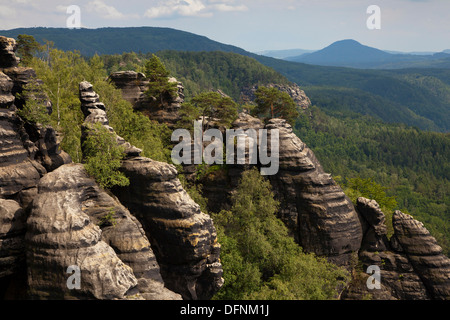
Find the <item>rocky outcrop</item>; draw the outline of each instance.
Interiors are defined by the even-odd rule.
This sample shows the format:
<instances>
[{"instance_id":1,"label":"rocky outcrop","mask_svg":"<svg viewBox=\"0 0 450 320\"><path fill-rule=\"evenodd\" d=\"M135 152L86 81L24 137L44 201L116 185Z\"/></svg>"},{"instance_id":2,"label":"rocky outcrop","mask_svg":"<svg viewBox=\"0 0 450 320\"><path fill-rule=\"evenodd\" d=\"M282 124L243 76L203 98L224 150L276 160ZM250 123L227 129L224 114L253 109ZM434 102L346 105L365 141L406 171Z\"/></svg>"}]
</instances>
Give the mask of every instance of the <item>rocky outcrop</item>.
<instances>
[{"instance_id":1,"label":"rocky outcrop","mask_svg":"<svg viewBox=\"0 0 450 320\"><path fill-rule=\"evenodd\" d=\"M268 84L263 86L271 88L276 88L282 92L288 93L295 103L299 109L306 109L311 106L311 102L305 93L297 84L294 83L289 85L279 84ZM241 100L248 103L254 101L256 98L255 93L259 86L255 85L257 86L243 88L241 94Z\"/></svg>"},{"instance_id":2,"label":"rocky outcrop","mask_svg":"<svg viewBox=\"0 0 450 320\"><path fill-rule=\"evenodd\" d=\"M438 245L436 240L423 225L422 223L414 219L409 215L396 211L393 216L393 226L395 232L392 241L399 242L395 246L397 250L406 254L415 271L423 282L431 298L433 299L450 300L450 259L442 254L442 248Z\"/></svg>"},{"instance_id":3,"label":"rocky outcrop","mask_svg":"<svg viewBox=\"0 0 450 320\"><path fill-rule=\"evenodd\" d=\"M351 258L360 248L362 237L362 229L358 216L352 203L339 186L332 178L330 174L326 174L311 150L294 134L290 125L284 119L271 119L265 127L270 131L275 129L279 130L279 172L275 175L269 176L276 198L281 202L279 216L286 224L299 244L308 252L312 252L318 255L327 257L331 261L342 266L348 266L351 262Z\"/></svg>"},{"instance_id":4,"label":"rocky outcrop","mask_svg":"<svg viewBox=\"0 0 450 320\"><path fill-rule=\"evenodd\" d=\"M127 157L139 156L142 151L129 143L115 133L113 128L109 126L109 122L106 113L105 105L99 100L99 96L93 89L93 85L86 81L84 81L79 84L79 97L81 104L81 109L85 117L84 123L82 127L82 133L81 142L82 146L89 129L89 125L100 123L115 135L116 141L118 145L122 146Z\"/></svg>"},{"instance_id":5,"label":"rocky outcrop","mask_svg":"<svg viewBox=\"0 0 450 320\"><path fill-rule=\"evenodd\" d=\"M15 54L15 49L16 51L17 45L15 39L2 36L0 36L0 68L4 68L13 67L17 66L20 60Z\"/></svg>"},{"instance_id":6,"label":"rocky outcrop","mask_svg":"<svg viewBox=\"0 0 450 320\"><path fill-rule=\"evenodd\" d=\"M365 232L359 256L360 265L362 270L356 271L351 284L342 295L342 299L361 299L361 297L369 297L373 299L417 300L440 299L450 299L449 270L450 260L442 254L442 249L437 245L436 241L424 227L421 223L400 211L396 211L393 216L394 233L387 242L386 233L385 216L375 201L360 197L357 202L357 208L362 217ZM380 270L380 289L369 289L366 282L369 275L365 273L369 266L377 266Z\"/></svg>"},{"instance_id":7,"label":"rocky outcrop","mask_svg":"<svg viewBox=\"0 0 450 320\"><path fill-rule=\"evenodd\" d=\"M29 294L31 299L123 299L130 289L137 285L137 281L130 267L126 266L117 256L112 248L102 241L100 228L94 224L84 210L83 202L90 199L86 194L88 190L87 174L83 174L81 165L72 164L63 166L42 178L39 187L39 192L33 202L31 214L27 222L27 232L26 236ZM71 288L68 268L79 268L81 280L79 288ZM90 185L94 184L93 180Z\"/></svg>"},{"instance_id":8,"label":"rocky outcrop","mask_svg":"<svg viewBox=\"0 0 450 320\"><path fill-rule=\"evenodd\" d=\"M81 164L67 164L44 176L39 183L39 192L33 202L32 210L27 222L28 227L26 235L29 294L32 299L122 299L126 298L175 299L180 297L165 288L154 255L139 223L117 200L99 188L93 179L88 176ZM69 275L66 270L74 266L78 267L81 277L79 290L67 287Z\"/></svg>"},{"instance_id":9,"label":"rocky outcrop","mask_svg":"<svg viewBox=\"0 0 450 320\"><path fill-rule=\"evenodd\" d=\"M207 200L208 211L219 213L222 210L227 210L231 208L231 197L239 183L243 172L254 165L248 164L249 154L249 150L247 147L244 153L247 164L237 164L237 153L235 149L235 159L234 164L227 164L226 168L222 168L200 176L197 173L197 165L183 165L183 173L191 183L199 182L202 186L202 194ZM245 131L249 129L255 130L258 134L260 129L264 129L264 124L260 119L253 117L246 113L241 112L236 120L232 124L231 129Z\"/></svg>"},{"instance_id":10,"label":"rocky outcrop","mask_svg":"<svg viewBox=\"0 0 450 320\"><path fill-rule=\"evenodd\" d=\"M126 188L117 188L113 191L118 197L142 223L151 242L158 259L163 277L168 288L180 293L186 299L208 299L220 288L223 282L222 277L222 267L219 261L220 247L212 220L209 216L201 212L200 207L193 201L182 187L177 177L177 172L174 166L140 157L123 161L122 170L130 180L130 186Z\"/></svg>"},{"instance_id":11,"label":"rocky outcrop","mask_svg":"<svg viewBox=\"0 0 450 320\"><path fill-rule=\"evenodd\" d=\"M118 88L121 89L123 98L131 103L135 109L140 111L145 114L151 119L165 124L172 128L180 118L178 112L184 100L184 86L174 78L169 78L169 82L177 83L178 92L176 98L169 97L165 97L162 102L157 101L146 95L145 92L148 88L149 82L146 78L145 74L132 71L119 71L111 74L109 78L114 85Z\"/></svg>"},{"instance_id":12,"label":"rocky outcrop","mask_svg":"<svg viewBox=\"0 0 450 320\"><path fill-rule=\"evenodd\" d=\"M9 108L14 102L15 98L13 94L12 93L12 89L14 85L13 81L7 75L0 71L0 108Z\"/></svg>"},{"instance_id":13,"label":"rocky outcrop","mask_svg":"<svg viewBox=\"0 0 450 320\"><path fill-rule=\"evenodd\" d=\"M146 78L145 74L139 72L131 71L119 71L112 73L109 77L110 81L118 88L121 89L123 99L129 102L137 109L142 109L144 104L151 102L145 95L144 93L147 89L149 81Z\"/></svg>"},{"instance_id":14,"label":"rocky outcrop","mask_svg":"<svg viewBox=\"0 0 450 320\"><path fill-rule=\"evenodd\" d=\"M2 150L0 157L0 198L13 199L20 203L24 208L31 201L30 194L35 194L37 185L41 177L48 171L35 159L38 149L35 144L31 141L29 136L25 129L23 121L16 115L15 109L0 109L0 150Z\"/></svg>"},{"instance_id":15,"label":"rocky outcrop","mask_svg":"<svg viewBox=\"0 0 450 320\"><path fill-rule=\"evenodd\" d=\"M211 217L201 212L200 208L189 196L183 188L177 177L177 172L174 166L142 157L126 151L127 155L122 164L121 170L130 179L130 186L113 188L113 192L119 199L141 223L150 242L157 259L164 282L168 288L181 294L184 299L209 299L222 285L222 267L219 261L220 246L217 242L217 235ZM103 110L85 106L85 93L88 92L90 96L96 97L94 103L98 103L97 96L89 83L81 83L80 88L80 97L83 109L89 112L86 118L85 126L93 122L99 122L106 126L113 132L112 128L108 126L107 118Z\"/></svg>"}]
</instances>

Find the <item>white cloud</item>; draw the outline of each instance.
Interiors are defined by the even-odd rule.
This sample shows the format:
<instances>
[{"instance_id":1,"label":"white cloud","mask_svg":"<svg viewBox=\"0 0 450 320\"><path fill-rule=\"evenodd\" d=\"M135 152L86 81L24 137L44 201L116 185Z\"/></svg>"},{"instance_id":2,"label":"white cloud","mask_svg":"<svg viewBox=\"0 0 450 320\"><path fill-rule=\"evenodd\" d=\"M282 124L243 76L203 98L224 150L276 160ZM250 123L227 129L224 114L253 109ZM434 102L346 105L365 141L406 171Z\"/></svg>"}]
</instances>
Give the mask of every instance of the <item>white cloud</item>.
<instances>
[{"instance_id":1,"label":"white cloud","mask_svg":"<svg viewBox=\"0 0 450 320\"><path fill-rule=\"evenodd\" d=\"M214 5L213 4L212 8L218 11L224 12L241 11L247 11L248 9L245 5L241 5L237 6L231 5L224 3L219 3Z\"/></svg>"},{"instance_id":2,"label":"white cloud","mask_svg":"<svg viewBox=\"0 0 450 320\"><path fill-rule=\"evenodd\" d=\"M200 0L171 0L169 1L164 1L159 3L158 6L150 8L145 12L144 16L151 18L168 17L173 15L190 16L201 16L205 14L204 9L205 11L206 7Z\"/></svg>"},{"instance_id":3,"label":"white cloud","mask_svg":"<svg viewBox=\"0 0 450 320\"><path fill-rule=\"evenodd\" d=\"M245 11L249 9L244 5L234 5L235 1L233 0L171 0L167 1L160 1L158 5L150 8L145 12L144 16L151 18L156 18L176 16L195 16L208 17L212 16L214 12L222 12Z\"/></svg>"},{"instance_id":4,"label":"white cloud","mask_svg":"<svg viewBox=\"0 0 450 320\"><path fill-rule=\"evenodd\" d=\"M114 7L106 4L101 0L95 0L90 2L86 5L86 9L90 12L93 12L99 14L102 18L109 19L118 20L127 18L128 17L119 11Z\"/></svg>"}]
</instances>

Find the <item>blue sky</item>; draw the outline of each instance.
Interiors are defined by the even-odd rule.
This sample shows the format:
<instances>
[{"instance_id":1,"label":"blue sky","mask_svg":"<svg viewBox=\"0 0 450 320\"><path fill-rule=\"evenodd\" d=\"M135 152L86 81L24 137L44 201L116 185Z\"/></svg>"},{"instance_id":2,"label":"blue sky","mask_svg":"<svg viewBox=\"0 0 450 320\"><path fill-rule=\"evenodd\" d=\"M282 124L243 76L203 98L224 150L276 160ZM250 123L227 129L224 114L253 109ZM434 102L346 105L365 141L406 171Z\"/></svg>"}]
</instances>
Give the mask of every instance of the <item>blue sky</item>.
<instances>
[{"instance_id":1,"label":"blue sky","mask_svg":"<svg viewBox=\"0 0 450 320\"><path fill-rule=\"evenodd\" d=\"M0 0L0 29L41 26L50 27L65 27L68 16L66 12L67 6L76 5L80 6L82 26L87 28L110 27L143 26L170 27L206 36L217 41L238 46L253 52L269 50L301 48L306 49L320 49L338 40L347 39L354 39L364 44L386 50L411 51L440 51L450 48L450 0L258 0L148 0L144 1L130 0ZM366 11L369 5L378 5L381 10L381 30L369 30L365 24L370 15Z\"/></svg>"}]
</instances>

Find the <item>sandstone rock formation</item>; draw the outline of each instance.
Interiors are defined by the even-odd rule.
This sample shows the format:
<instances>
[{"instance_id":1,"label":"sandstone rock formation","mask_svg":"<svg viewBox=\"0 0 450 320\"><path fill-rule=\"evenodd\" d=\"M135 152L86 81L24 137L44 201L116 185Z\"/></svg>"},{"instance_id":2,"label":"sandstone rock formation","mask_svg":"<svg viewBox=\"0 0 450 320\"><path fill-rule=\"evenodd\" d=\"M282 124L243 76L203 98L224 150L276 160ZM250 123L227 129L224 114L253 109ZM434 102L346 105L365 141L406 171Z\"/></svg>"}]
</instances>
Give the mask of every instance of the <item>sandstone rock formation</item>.
<instances>
[{"instance_id":1,"label":"sandstone rock formation","mask_svg":"<svg viewBox=\"0 0 450 320\"><path fill-rule=\"evenodd\" d=\"M99 188L93 179L89 177L81 164L67 164L44 176L39 183L39 193L34 199L31 214L27 222L28 227L26 237L27 247L28 283L30 287L30 298L41 299L121 299L133 297L152 299L176 299L181 297L165 288L154 255L139 223L117 200ZM66 271L69 266L79 266L81 278L80 289L71 289L66 286L70 275Z\"/></svg>"},{"instance_id":2,"label":"sandstone rock formation","mask_svg":"<svg viewBox=\"0 0 450 320\"><path fill-rule=\"evenodd\" d=\"M147 89L149 84L145 74L132 71L119 71L111 74L109 78L115 85L117 88L121 89L123 98L131 103L135 109L140 111L147 115L151 119L168 125L168 127L173 127L179 119L178 112L184 100L184 86L174 78L169 78L169 81L177 83L178 93L176 98L165 98L162 104L158 103L154 103L154 100L144 94Z\"/></svg>"},{"instance_id":3,"label":"sandstone rock formation","mask_svg":"<svg viewBox=\"0 0 450 320\"><path fill-rule=\"evenodd\" d=\"M95 185L93 181L89 183L81 165L70 164L61 167L43 177L39 184L39 192L33 201L33 205L30 217L28 218L26 239L27 245L27 259L29 294L32 299L123 299L128 291L137 285L137 281L130 267L126 266L117 256L112 248L102 241L100 228L94 224L85 212L87 206L82 203L89 199L87 186ZM79 289L73 289L68 286L69 277L67 269L73 266L79 267L81 279Z\"/></svg>"},{"instance_id":4,"label":"sandstone rock formation","mask_svg":"<svg viewBox=\"0 0 450 320\"><path fill-rule=\"evenodd\" d=\"M0 71L0 108L7 108L11 106L14 102L15 98L13 94L12 93L12 89L14 84L12 80L7 75Z\"/></svg>"},{"instance_id":5,"label":"sandstone rock formation","mask_svg":"<svg viewBox=\"0 0 450 320\"><path fill-rule=\"evenodd\" d=\"M290 125L284 119L271 119L265 127L270 131L275 129L279 130L279 172L275 175L269 177L276 197L281 203L279 215L291 231L298 242L306 251L315 253L321 256L326 256L331 261L339 265L346 266L350 264L351 258L360 248L362 233L361 225L357 214L349 198L345 195L340 186L335 183L330 174L326 174L311 150L294 134Z\"/></svg>"},{"instance_id":6,"label":"sandstone rock formation","mask_svg":"<svg viewBox=\"0 0 450 320\"><path fill-rule=\"evenodd\" d=\"M450 259L442 254L442 248L438 245L436 240L423 225L422 223L414 219L410 216L399 211L396 211L393 216L393 224L395 232L394 236L399 245L396 249L404 252L408 258L415 271L423 282L432 299L437 299L450 300Z\"/></svg>"},{"instance_id":7,"label":"sandstone rock formation","mask_svg":"<svg viewBox=\"0 0 450 320\"><path fill-rule=\"evenodd\" d=\"M296 83L290 85L274 84L268 84L264 86L271 88L273 87L283 92L288 93L291 98L292 98L299 109L306 109L311 106L311 102L305 93ZM250 102L254 101L256 97L255 93L259 86L255 86L251 87L243 88L241 94L241 99L245 102Z\"/></svg>"},{"instance_id":8,"label":"sandstone rock formation","mask_svg":"<svg viewBox=\"0 0 450 320\"><path fill-rule=\"evenodd\" d=\"M386 238L385 216L375 201L364 198L358 198L357 208L366 227L361 249L359 253L359 258L362 269L355 272L353 281L343 294L342 299L360 299L365 296L374 299L418 300L439 299L450 299L449 270L450 260L442 254L442 249L437 245L436 241L424 227L421 223L400 211L396 211L393 216L394 233L388 242ZM366 281L369 276L365 272L369 266L379 266L381 289L368 289Z\"/></svg>"},{"instance_id":9,"label":"sandstone rock formation","mask_svg":"<svg viewBox=\"0 0 450 320\"><path fill-rule=\"evenodd\" d=\"M364 237L361 246L361 250L374 252L377 251L385 251L387 248L387 230L385 222L385 217L378 204L375 200L372 200L360 197L357 200L356 208L358 212L362 217L361 221L362 223Z\"/></svg>"},{"instance_id":10,"label":"sandstone rock formation","mask_svg":"<svg viewBox=\"0 0 450 320\"><path fill-rule=\"evenodd\" d=\"M220 288L223 282L222 275L222 267L219 261L220 246L217 242L217 235L211 219L208 215L202 213L198 205L193 201L182 187L177 177L175 166L138 156L137 148L134 152L126 152L128 156L124 159L121 169L130 180L130 185L126 187L116 187L112 189L114 193L120 200L141 223L154 251L161 270L161 274L167 287L172 290L179 293L186 299L208 299ZM80 84L80 96L83 112L88 113L84 124L99 122L106 126L113 132L112 128L108 126L106 115L103 110L91 106L98 103L98 97L92 89L92 85L84 82ZM86 100L87 96L95 97L94 101L90 102ZM135 147L130 145L127 150Z\"/></svg>"}]
</instances>

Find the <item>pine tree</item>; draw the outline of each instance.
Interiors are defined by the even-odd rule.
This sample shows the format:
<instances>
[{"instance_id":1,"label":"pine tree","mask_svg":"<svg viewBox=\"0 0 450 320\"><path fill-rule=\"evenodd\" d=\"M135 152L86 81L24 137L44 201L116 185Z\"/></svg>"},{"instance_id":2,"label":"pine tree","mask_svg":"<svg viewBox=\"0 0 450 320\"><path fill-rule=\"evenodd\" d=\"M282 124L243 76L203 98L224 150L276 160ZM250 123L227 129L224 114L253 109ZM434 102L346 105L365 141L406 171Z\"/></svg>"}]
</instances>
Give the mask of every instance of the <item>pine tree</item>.
<instances>
[{"instance_id":1,"label":"pine tree","mask_svg":"<svg viewBox=\"0 0 450 320\"><path fill-rule=\"evenodd\" d=\"M164 100L171 100L176 97L177 91L177 83L169 81L169 72L161 61L157 56L153 54L151 58L146 62L145 67L145 73L149 82L148 89L146 92L147 96L152 97L161 104L163 104Z\"/></svg>"},{"instance_id":2,"label":"pine tree","mask_svg":"<svg viewBox=\"0 0 450 320\"><path fill-rule=\"evenodd\" d=\"M282 92L276 88L259 87L255 93L256 97L255 101L257 105L252 112L254 115L261 116L267 118L275 118L279 117L287 120L290 124L294 123L296 118L299 116L299 112L297 110L296 105L292 98L285 92Z\"/></svg>"}]
</instances>

